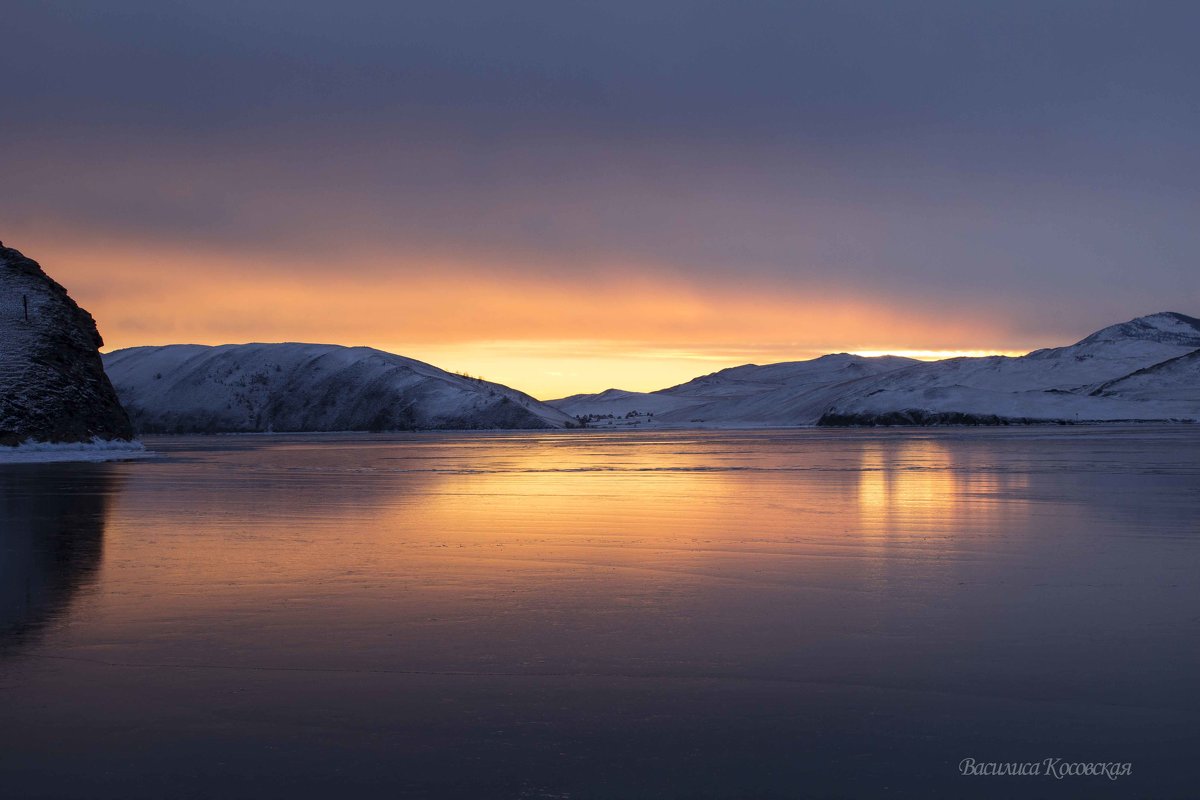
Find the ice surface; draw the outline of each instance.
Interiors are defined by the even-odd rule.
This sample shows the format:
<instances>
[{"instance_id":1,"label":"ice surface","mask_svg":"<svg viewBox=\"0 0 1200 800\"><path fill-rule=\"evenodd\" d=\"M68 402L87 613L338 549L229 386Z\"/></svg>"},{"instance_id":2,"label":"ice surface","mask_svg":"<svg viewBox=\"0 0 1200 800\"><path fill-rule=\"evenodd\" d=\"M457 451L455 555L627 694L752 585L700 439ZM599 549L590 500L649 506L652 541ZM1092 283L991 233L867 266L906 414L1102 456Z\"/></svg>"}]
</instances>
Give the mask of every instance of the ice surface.
<instances>
[{"instance_id":1,"label":"ice surface","mask_svg":"<svg viewBox=\"0 0 1200 800\"><path fill-rule=\"evenodd\" d=\"M165 797L545 798L950 797L1189 797L1194 795L1195 720L1200 716L1200 536L1200 429L1189 425L1002 429L582 432L194 437L146 440L163 457L152 461L0 467L0 793L14 797L160 798ZM1129 760L1132 778L1027 782L962 778L955 767L963 757Z\"/></svg>"}]
</instances>

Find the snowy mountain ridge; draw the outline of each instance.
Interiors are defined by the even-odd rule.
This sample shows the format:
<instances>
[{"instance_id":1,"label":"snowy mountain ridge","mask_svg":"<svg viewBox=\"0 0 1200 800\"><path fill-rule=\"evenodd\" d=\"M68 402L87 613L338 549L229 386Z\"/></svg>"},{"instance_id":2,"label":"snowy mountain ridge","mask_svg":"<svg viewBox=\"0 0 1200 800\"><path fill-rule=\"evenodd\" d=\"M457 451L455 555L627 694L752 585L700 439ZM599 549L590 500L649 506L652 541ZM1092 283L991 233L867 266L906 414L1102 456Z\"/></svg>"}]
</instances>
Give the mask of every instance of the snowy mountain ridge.
<instances>
[{"instance_id":1,"label":"snowy mountain ridge","mask_svg":"<svg viewBox=\"0 0 1200 800\"><path fill-rule=\"evenodd\" d=\"M890 356L872 358L840 353L807 361L733 367L655 392L641 393L616 390L549 401L552 406L599 426L642 424L741 426L753 425L1004 424L1013 422L1154 421L1200 421L1200 319L1165 311L1107 327L1068 346L1036 350L1024 356L964 357L928 362Z\"/></svg>"},{"instance_id":2,"label":"snowy mountain ridge","mask_svg":"<svg viewBox=\"0 0 1200 800\"><path fill-rule=\"evenodd\" d=\"M1071 347L1131 340L1147 341L1167 345L1176 345L1195 349L1200 347L1200 319L1175 312L1161 312L1110 326L1088 336ZM1032 355L1044 351L1035 351Z\"/></svg>"},{"instance_id":3,"label":"snowy mountain ridge","mask_svg":"<svg viewBox=\"0 0 1200 800\"><path fill-rule=\"evenodd\" d=\"M958 358L920 364L894 373L868 387L857 387L836 401L821 418L822 424L926 424L943 422L988 423L1054 421L1200 421L1200 403L1188 398L1200 384L1200 372L1187 368L1197 362L1186 359L1171 370L1165 365L1200 350L1200 320L1173 312L1163 312L1109 326L1065 347L1039 349L1021 357Z\"/></svg>"},{"instance_id":4,"label":"snowy mountain ridge","mask_svg":"<svg viewBox=\"0 0 1200 800\"><path fill-rule=\"evenodd\" d=\"M643 393L611 389L594 395L578 395L548 402L553 406L582 419L594 426L607 427L647 423L755 426L815 423L827 405L849 385L917 363L914 359L892 356L867 357L841 353L804 361L727 368L657 392Z\"/></svg>"}]
</instances>

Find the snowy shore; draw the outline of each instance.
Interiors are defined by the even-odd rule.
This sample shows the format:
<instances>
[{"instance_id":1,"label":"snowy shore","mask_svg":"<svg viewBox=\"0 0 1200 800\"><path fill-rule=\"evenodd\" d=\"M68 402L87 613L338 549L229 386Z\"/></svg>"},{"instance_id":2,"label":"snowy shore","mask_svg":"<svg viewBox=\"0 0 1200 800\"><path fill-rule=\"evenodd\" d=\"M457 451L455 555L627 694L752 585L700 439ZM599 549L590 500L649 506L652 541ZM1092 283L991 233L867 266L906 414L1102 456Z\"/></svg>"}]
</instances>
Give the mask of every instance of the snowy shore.
<instances>
[{"instance_id":1,"label":"snowy shore","mask_svg":"<svg viewBox=\"0 0 1200 800\"><path fill-rule=\"evenodd\" d=\"M65 462L93 462L140 459L155 456L153 452L147 451L142 443L137 441L109 440L97 440L90 443L49 443L29 441L15 447L0 447L0 465L11 464Z\"/></svg>"}]
</instances>

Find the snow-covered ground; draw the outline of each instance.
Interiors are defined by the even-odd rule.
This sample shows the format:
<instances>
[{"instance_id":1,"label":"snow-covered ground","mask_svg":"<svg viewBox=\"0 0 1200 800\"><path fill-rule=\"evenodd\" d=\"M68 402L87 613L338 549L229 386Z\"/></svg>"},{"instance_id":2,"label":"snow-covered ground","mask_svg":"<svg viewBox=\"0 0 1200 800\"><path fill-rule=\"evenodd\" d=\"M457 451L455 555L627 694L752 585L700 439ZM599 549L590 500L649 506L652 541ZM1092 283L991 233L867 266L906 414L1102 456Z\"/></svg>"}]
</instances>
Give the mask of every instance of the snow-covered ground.
<instances>
[{"instance_id":1,"label":"snow-covered ground","mask_svg":"<svg viewBox=\"0 0 1200 800\"><path fill-rule=\"evenodd\" d=\"M15 447L0 447L0 465L11 464L62 462L92 462L139 459L155 456L153 452L146 450L142 443L116 440L104 441L98 440L91 443L71 443L55 444L30 441Z\"/></svg>"}]
</instances>

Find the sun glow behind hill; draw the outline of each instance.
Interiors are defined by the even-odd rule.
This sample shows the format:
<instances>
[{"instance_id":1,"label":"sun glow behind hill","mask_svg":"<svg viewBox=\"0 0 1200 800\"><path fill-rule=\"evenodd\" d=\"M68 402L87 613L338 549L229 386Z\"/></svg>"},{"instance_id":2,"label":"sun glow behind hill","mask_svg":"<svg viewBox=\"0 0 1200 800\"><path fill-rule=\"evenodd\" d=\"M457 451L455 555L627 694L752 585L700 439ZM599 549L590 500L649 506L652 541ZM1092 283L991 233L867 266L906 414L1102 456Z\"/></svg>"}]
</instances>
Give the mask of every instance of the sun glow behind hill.
<instances>
[{"instance_id":1,"label":"sun glow behind hill","mask_svg":"<svg viewBox=\"0 0 1200 800\"><path fill-rule=\"evenodd\" d=\"M918 349L914 350L906 349L882 349L878 350L858 350L852 351L853 354L867 357L873 357L889 355L900 356L925 361L934 361L952 358L969 357L973 358L989 356L999 356L1016 357L1026 355L1029 350L940 350Z\"/></svg>"},{"instance_id":2,"label":"sun glow behind hill","mask_svg":"<svg viewBox=\"0 0 1200 800\"><path fill-rule=\"evenodd\" d=\"M97 243L65 236L32 242L29 249L99 321L108 351L140 345L302 342L368 346L502 383L544 400L614 387L649 392L732 366L802 360L837 352L904 355L927 360L961 355L1014 354L1056 342L1043 331L1020 330L1001 308L985 314L905 306L870 296L831 289L819 291L761 281L701 279L676 270L620 265L597 268L604 280L548 275L542 264L523 273L499 254L476 261L434 254L361 251L278 254L128 242ZM1025 349L983 349L990 341Z\"/></svg>"},{"instance_id":3,"label":"sun glow behind hill","mask_svg":"<svg viewBox=\"0 0 1200 800\"><path fill-rule=\"evenodd\" d=\"M836 347L829 350L790 349L752 350L739 351L720 348L709 350L666 349L639 342L505 341L475 343L470 346L416 346L397 351L422 360L517 387L543 400L616 388L634 391L655 391L688 381L700 375L750 363L763 364L807 360L845 349ZM898 350L854 350L849 352L862 356L894 355L929 361L965 356L1003 355L1022 356L1026 351L960 350Z\"/></svg>"}]
</instances>

